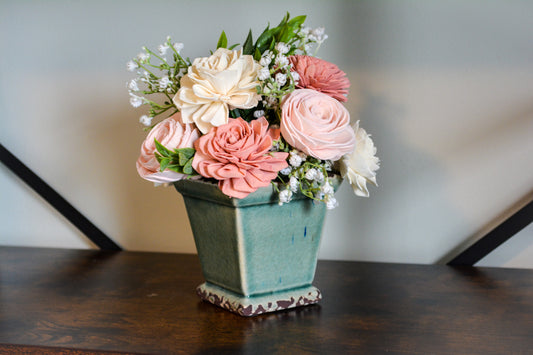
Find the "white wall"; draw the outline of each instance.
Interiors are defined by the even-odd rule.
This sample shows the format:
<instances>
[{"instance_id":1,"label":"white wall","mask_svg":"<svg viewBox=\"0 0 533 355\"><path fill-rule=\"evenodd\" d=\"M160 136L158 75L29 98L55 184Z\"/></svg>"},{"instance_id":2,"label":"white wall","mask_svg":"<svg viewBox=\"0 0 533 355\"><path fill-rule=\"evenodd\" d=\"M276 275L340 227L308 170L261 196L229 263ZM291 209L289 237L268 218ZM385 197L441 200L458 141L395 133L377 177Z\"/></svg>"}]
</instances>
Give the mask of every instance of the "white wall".
<instances>
[{"instance_id":1,"label":"white wall","mask_svg":"<svg viewBox=\"0 0 533 355\"><path fill-rule=\"evenodd\" d=\"M141 112L129 106L125 84L131 77L124 64L145 45L154 48L168 36L185 43L184 53L190 57L205 56L215 45L221 30L225 29L231 43L243 41L250 27L256 36L269 21L276 25L287 10L294 15L307 14L309 26L325 26L329 37L318 54L346 70L353 85L347 106L374 139L383 165L378 174L379 188L372 189L370 199L356 198L345 183L339 194L340 207L328 214L320 258L425 263L445 262L454 253L474 241L507 210L533 190L533 1L277 1L181 1L0 1L0 141L118 243L130 250L196 252L181 196L172 189L156 188L136 175L135 163L144 134L137 119ZM4 167L0 165L0 245L20 245L85 248L93 245ZM533 267L533 230L528 228L483 261L483 265Z\"/></svg>"}]
</instances>

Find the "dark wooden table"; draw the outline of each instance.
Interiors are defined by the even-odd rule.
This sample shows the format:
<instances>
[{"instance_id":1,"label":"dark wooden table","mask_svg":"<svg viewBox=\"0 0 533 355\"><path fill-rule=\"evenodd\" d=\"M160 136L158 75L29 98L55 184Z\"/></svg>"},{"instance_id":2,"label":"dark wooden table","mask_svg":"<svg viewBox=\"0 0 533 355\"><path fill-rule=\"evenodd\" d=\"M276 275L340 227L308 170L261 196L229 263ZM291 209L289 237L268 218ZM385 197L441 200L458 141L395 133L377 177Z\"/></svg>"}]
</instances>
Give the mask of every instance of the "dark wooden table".
<instances>
[{"instance_id":1,"label":"dark wooden table","mask_svg":"<svg viewBox=\"0 0 533 355\"><path fill-rule=\"evenodd\" d=\"M199 354L217 353L338 354L360 353L367 354L392 353L437 354L533 354L533 270L460 267L351 262L319 261L315 285L321 289L324 299L317 305L249 318L242 318L199 300L193 289L203 281L197 255L126 252L113 252L3 247L0 251L0 354L9 353L40 354L51 352L70 354L102 353Z\"/></svg>"}]
</instances>

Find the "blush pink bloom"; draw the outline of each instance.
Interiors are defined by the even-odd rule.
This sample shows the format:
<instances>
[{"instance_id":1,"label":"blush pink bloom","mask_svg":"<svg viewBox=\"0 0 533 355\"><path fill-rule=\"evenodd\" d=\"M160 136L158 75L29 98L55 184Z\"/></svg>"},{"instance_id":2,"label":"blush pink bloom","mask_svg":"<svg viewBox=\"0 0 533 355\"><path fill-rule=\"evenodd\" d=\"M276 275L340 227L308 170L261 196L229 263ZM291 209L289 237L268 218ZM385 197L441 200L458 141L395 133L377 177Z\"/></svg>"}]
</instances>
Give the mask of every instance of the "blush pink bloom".
<instances>
[{"instance_id":1,"label":"blush pink bloom","mask_svg":"<svg viewBox=\"0 0 533 355\"><path fill-rule=\"evenodd\" d=\"M202 176L219 180L219 187L223 193L231 197L242 198L261 187L268 186L272 180L276 178L279 171L289 166L286 160L288 153L276 152L269 152L272 146L272 137L269 131L267 119L263 117L248 123L241 118L229 119L229 123L213 128L194 143L196 151L192 165L195 170Z\"/></svg>"},{"instance_id":2,"label":"blush pink bloom","mask_svg":"<svg viewBox=\"0 0 533 355\"><path fill-rule=\"evenodd\" d=\"M292 146L306 154L322 160L338 160L345 154L352 152L356 143L354 130L350 127L350 119L349 112L340 102L325 94L309 89L297 89L283 99L281 106L282 111L280 128L282 137Z\"/></svg>"},{"instance_id":3,"label":"blush pink bloom","mask_svg":"<svg viewBox=\"0 0 533 355\"><path fill-rule=\"evenodd\" d=\"M315 57L302 55L289 56L289 61L293 66L293 70L297 72L300 78L298 82L297 88L307 88L322 92L342 102L347 101L346 97L350 83L345 73L334 64Z\"/></svg>"},{"instance_id":4,"label":"blush pink bloom","mask_svg":"<svg viewBox=\"0 0 533 355\"><path fill-rule=\"evenodd\" d=\"M181 114L178 112L172 116L158 123L149 133L142 145L140 155L136 163L137 170L140 176L145 179L157 183L167 183L179 180L187 176L170 170L160 171L160 165L155 156L156 148L154 140L155 139L168 149L172 150L178 148L192 148L194 143L199 137L199 132L193 125L181 123Z\"/></svg>"}]
</instances>

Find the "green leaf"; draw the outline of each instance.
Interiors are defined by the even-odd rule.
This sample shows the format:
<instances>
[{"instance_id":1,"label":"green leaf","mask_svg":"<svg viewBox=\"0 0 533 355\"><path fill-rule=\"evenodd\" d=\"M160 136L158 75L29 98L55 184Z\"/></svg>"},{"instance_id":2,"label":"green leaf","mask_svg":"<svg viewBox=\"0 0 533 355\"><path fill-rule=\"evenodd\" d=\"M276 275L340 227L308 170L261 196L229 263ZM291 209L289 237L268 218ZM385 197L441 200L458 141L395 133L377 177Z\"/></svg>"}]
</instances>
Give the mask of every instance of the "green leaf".
<instances>
[{"instance_id":1,"label":"green leaf","mask_svg":"<svg viewBox=\"0 0 533 355\"><path fill-rule=\"evenodd\" d=\"M262 54L257 48L255 49L254 58L257 62L258 61L261 59L262 55Z\"/></svg>"},{"instance_id":2,"label":"green leaf","mask_svg":"<svg viewBox=\"0 0 533 355\"><path fill-rule=\"evenodd\" d=\"M227 46L227 39L226 35L224 31L223 30L218 41L217 45L217 49L220 48L226 48Z\"/></svg>"},{"instance_id":3,"label":"green leaf","mask_svg":"<svg viewBox=\"0 0 533 355\"><path fill-rule=\"evenodd\" d=\"M194 156L195 150L192 148L182 148L178 150L177 151L178 159L178 163L180 166L184 166L187 162L190 159Z\"/></svg>"},{"instance_id":4,"label":"green leaf","mask_svg":"<svg viewBox=\"0 0 533 355\"><path fill-rule=\"evenodd\" d=\"M170 157L172 153L172 152L165 147L155 139L154 138L155 145L158 152L164 157Z\"/></svg>"},{"instance_id":5,"label":"green leaf","mask_svg":"<svg viewBox=\"0 0 533 355\"><path fill-rule=\"evenodd\" d=\"M289 21L288 22L287 24L290 28L295 29L299 27L305 22L306 18L305 14L294 18Z\"/></svg>"},{"instance_id":6,"label":"green leaf","mask_svg":"<svg viewBox=\"0 0 533 355\"><path fill-rule=\"evenodd\" d=\"M290 15L288 11L278 26L279 27L284 26L282 25L286 24L290 17Z\"/></svg>"},{"instance_id":7,"label":"green leaf","mask_svg":"<svg viewBox=\"0 0 533 355\"><path fill-rule=\"evenodd\" d=\"M183 170L181 166L177 164L172 164L167 166L167 169L178 173L183 173Z\"/></svg>"},{"instance_id":8,"label":"green leaf","mask_svg":"<svg viewBox=\"0 0 533 355\"><path fill-rule=\"evenodd\" d=\"M286 24L284 25L283 25L279 34L278 41L279 42L281 42L288 43L289 39L293 36L294 36L293 32L292 32L287 24Z\"/></svg>"},{"instance_id":9,"label":"green leaf","mask_svg":"<svg viewBox=\"0 0 533 355\"><path fill-rule=\"evenodd\" d=\"M268 46L273 38L276 28L272 28L274 29L265 30L267 31L263 32L257 40L255 47L261 54L268 48Z\"/></svg>"},{"instance_id":10,"label":"green leaf","mask_svg":"<svg viewBox=\"0 0 533 355\"><path fill-rule=\"evenodd\" d=\"M192 159L191 157L183 166L183 173L190 175L191 174L194 172L192 166L193 157Z\"/></svg>"},{"instance_id":11,"label":"green leaf","mask_svg":"<svg viewBox=\"0 0 533 355\"><path fill-rule=\"evenodd\" d=\"M253 42L252 33L251 29L250 29L246 39L243 46L243 54L246 55L252 55L254 51L254 47Z\"/></svg>"},{"instance_id":12,"label":"green leaf","mask_svg":"<svg viewBox=\"0 0 533 355\"><path fill-rule=\"evenodd\" d=\"M276 42L275 38L272 38L271 42L269 47L268 47L270 51L274 50L276 43Z\"/></svg>"},{"instance_id":13,"label":"green leaf","mask_svg":"<svg viewBox=\"0 0 533 355\"><path fill-rule=\"evenodd\" d=\"M160 163L160 171L162 172L170 165L171 161L171 159L169 158L163 158Z\"/></svg>"},{"instance_id":14,"label":"green leaf","mask_svg":"<svg viewBox=\"0 0 533 355\"><path fill-rule=\"evenodd\" d=\"M235 43L237 44L234 44L227 49L232 50L236 47L239 46L239 43Z\"/></svg>"}]
</instances>

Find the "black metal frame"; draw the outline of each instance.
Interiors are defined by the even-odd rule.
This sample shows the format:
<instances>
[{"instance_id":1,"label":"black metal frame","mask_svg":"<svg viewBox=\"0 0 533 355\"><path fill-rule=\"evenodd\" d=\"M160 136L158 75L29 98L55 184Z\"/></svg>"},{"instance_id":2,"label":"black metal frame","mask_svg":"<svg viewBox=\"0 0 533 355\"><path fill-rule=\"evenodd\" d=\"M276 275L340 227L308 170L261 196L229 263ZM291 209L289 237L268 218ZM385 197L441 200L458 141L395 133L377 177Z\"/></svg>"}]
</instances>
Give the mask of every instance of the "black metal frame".
<instances>
[{"instance_id":1,"label":"black metal frame","mask_svg":"<svg viewBox=\"0 0 533 355\"><path fill-rule=\"evenodd\" d=\"M533 222L533 201L531 201L523 207L471 246L457 256L448 263L448 265L473 265L476 263L521 230Z\"/></svg>"},{"instance_id":2,"label":"black metal frame","mask_svg":"<svg viewBox=\"0 0 533 355\"><path fill-rule=\"evenodd\" d=\"M98 247L103 250L118 251L123 249L90 221L49 185L24 164L10 152L0 143L0 159L3 164L22 180L77 228Z\"/></svg>"}]
</instances>

